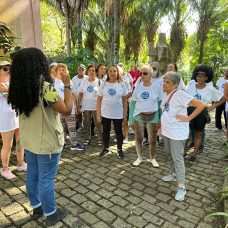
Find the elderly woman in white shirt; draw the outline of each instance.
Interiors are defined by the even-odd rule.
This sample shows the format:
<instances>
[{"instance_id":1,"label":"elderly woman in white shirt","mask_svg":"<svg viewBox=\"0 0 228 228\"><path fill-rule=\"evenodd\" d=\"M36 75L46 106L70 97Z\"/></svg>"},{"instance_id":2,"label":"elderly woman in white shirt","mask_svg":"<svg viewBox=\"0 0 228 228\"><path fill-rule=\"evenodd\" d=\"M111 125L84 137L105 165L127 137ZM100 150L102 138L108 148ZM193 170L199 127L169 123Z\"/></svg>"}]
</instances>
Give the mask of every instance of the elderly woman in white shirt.
<instances>
[{"instance_id":1,"label":"elderly woman in white shirt","mask_svg":"<svg viewBox=\"0 0 228 228\"><path fill-rule=\"evenodd\" d=\"M97 142L98 146L102 146L102 132L101 123L97 123L96 110L98 93L99 85L99 80L96 76L96 70L94 65L89 65L87 69L88 78L85 78L81 84L79 88L78 103L78 113L83 112L84 120L84 124L86 136L86 140L83 144L87 145L90 143L91 137L91 127L92 117L93 119L96 127L97 133Z\"/></svg>"},{"instance_id":2,"label":"elderly woman in white shirt","mask_svg":"<svg viewBox=\"0 0 228 228\"><path fill-rule=\"evenodd\" d=\"M134 124L135 134L135 144L138 157L136 161L133 162L133 165L136 166L140 165L143 160L143 149L142 144L144 136L144 128L147 129L149 145L150 161L154 167L159 167L159 165L155 158L156 156L156 143L157 135L156 135L158 127L159 117L159 106L161 102L162 98L162 91L161 86L157 84L152 82L152 75L153 70L149 65L145 65L140 68L141 81L134 90L132 96L131 100L130 115L129 121L131 125Z\"/></svg>"},{"instance_id":3,"label":"elderly woman in white shirt","mask_svg":"<svg viewBox=\"0 0 228 228\"><path fill-rule=\"evenodd\" d=\"M196 99L182 90L178 90L177 88L180 82L180 78L176 72L167 72L163 77L164 81L163 86L163 90L165 93L161 106L162 110L161 123L161 133L164 140L164 143L170 163L170 174L162 178L162 180L167 182L172 181L177 181L178 188L175 197L176 201L183 201L186 193L185 182L185 174L184 151L184 147L185 141L189 135L189 121L190 121L206 108L206 105L202 102ZM187 107L190 105L196 107L189 117L187 115Z\"/></svg>"}]
</instances>

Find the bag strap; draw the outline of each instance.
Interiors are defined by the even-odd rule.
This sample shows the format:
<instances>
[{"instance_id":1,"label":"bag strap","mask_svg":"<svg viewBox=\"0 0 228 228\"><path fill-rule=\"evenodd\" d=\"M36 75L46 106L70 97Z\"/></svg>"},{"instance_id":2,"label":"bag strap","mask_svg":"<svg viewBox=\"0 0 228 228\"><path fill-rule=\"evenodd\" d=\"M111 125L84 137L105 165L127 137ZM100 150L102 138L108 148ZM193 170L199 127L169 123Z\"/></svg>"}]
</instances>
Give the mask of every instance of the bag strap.
<instances>
[{"instance_id":1,"label":"bag strap","mask_svg":"<svg viewBox=\"0 0 228 228\"><path fill-rule=\"evenodd\" d=\"M165 106L162 112L163 113L168 106L171 99L174 94L177 90L177 89L173 91L171 95L170 95L168 100L165 104Z\"/></svg>"}]
</instances>

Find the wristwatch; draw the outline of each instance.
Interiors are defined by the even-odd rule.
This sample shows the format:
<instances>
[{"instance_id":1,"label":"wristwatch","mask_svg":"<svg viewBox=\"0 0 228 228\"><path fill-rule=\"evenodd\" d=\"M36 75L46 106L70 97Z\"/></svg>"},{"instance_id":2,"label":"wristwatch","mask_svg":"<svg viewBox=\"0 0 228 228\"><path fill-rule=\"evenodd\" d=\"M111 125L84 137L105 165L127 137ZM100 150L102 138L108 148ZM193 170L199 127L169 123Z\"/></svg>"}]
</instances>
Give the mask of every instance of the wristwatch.
<instances>
[{"instance_id":1,"label":"wristwatch","mask_svg":"<svg viewBox=\"0 0 228 228\"><path fill-rule=\"evenodd\" d=\"M72 89L70 85L69 85L65 85L64 88L67 89L73 90Z\"/></svg>"}]
</instances>

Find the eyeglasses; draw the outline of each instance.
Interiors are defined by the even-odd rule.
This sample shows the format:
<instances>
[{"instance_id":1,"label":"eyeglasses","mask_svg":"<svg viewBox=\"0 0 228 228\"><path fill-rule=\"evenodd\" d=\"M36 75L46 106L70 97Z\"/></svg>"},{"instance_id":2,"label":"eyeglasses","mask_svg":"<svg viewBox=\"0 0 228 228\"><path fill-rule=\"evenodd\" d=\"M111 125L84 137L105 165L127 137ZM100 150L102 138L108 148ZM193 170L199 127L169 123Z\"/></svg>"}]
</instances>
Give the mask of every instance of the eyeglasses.
<instances>
[{"instance_id":1,"label":"eyeglasses","mask_svg":"<svg viewBox=\"0 0 228 228\"><path fill-rule=\"evenodd\" d=\"M140 76L144 75L148 75L148 72L140 72Z\"/></svg>"},{"instance_id":2,"label":"eyeglasses","mask_svg":"<svg viewBox=\"0 0 228 228\"><path fill-rule=\"evenodd\" d=\"M0 69L3 69L3 71L8 72L10 71L10 67L8 66L0 66Z\"/></svg>"}]
</instances>

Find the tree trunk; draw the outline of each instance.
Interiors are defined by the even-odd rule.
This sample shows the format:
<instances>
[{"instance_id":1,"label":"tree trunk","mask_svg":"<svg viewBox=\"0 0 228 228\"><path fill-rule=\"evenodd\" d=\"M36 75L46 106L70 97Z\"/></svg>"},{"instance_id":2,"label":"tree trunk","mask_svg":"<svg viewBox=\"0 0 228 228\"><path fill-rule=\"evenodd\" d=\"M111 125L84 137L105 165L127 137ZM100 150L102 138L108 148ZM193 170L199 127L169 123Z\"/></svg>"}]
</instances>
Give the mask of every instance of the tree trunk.
<instances>
[{"instance_id":1,"label":"tree trunk","mask_svg":"<svg viewBox=\"0 0 228 228\"><path fill-rule=\"evenodd\" d=\"M114 57L113 61L115 65L116 64L119 62L119 52L120 36L120 0L114 0L114 32L113 45Z\"/></svg>"},{"instance_id":2,"label":"tree trunk","mask_svg":"<svg viewBox=\"0 0 228 228\"><path fill-rule=\"evenodd\" d=\"M203 56L204 52L203 54L204 50L203 51L204 47L204 40L202 40L200 41L200 45L199 58L198 63L201 64L202 64L203 60Z\"/></svg>"},{"instance_id":3,"label":"tree trunk","mask_svg":"<svg viewBox=\"0 0 228 228\"><path fill-rule=\"evenodd\" d=\"M64 0L65 15L66 23L66 53L69 58L71 51L71 37L70 33L69 18L69 13L68 9L67 2L68 1Z\"/></svg>"}]
</instances>

